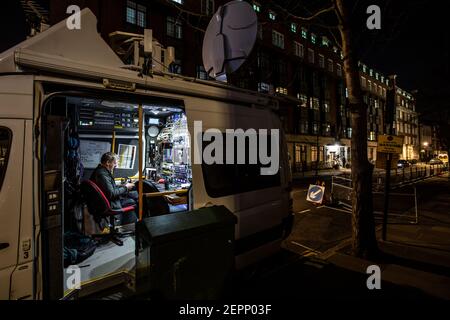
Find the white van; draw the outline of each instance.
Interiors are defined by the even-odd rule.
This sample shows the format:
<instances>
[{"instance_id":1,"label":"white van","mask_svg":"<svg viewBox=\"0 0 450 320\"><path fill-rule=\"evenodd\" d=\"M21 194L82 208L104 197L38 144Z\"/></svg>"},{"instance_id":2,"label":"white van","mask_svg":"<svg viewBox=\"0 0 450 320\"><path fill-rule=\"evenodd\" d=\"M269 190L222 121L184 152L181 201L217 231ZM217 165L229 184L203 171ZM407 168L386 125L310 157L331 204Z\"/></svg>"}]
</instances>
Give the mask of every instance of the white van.
<instances>
[{"instance_id":1,"label":"white van","mask_svg":"<svg viewBox=\"0 0 450 320\"><path fill-rule=\"evenodd\" d=\"M274 98L216 83L165 75L141 76L136 72L121 68L122 62L96 32L96 17L86 8L81 14L82 30L68 30L64 21L14 47L0 55L0 299L61 299L71 294L66 285L66 267L63 262L64 236L74 225L84 231L85 221L81 223L78 216L73 217L78 181L89 178L103 152L112 150L120 155L119 166L114 173L117 178L135 177L139 171L139 152L138 107L142 106L145 132L142 136L143 172L165 188L186 188L185 201L170 203L170 211L188 212L205 206L224 205L238 218L235 230L236 267L240 268L276 251L292 226L292 201L290 197L291 183L285 141L281 136L279 171L276 175L262 176L252 171L232 170L224 165L200 165L191 162L191 144L195 121L202 121L203 129L217 128L223 131L229 128L282 129L277 113L278 101ZM123 281L133 273L135 261L134 237L124 238L122 246L110 243L98 247L94 253L80 264L82 289L86 295ZM87 219L86 209L83 205L81 218ZM174 161L174 151L181 153L178 161Z\"/></svg>"}]
</instances>

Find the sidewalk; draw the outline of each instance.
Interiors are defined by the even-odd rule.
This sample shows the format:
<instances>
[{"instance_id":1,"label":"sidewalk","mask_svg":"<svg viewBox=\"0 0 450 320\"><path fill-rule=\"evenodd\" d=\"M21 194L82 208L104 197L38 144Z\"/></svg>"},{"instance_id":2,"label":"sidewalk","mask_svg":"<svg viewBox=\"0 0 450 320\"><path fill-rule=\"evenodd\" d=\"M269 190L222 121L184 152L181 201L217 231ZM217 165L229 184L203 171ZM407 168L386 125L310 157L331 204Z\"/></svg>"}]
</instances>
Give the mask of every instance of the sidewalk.
<instances>
[{"instance_id":1,"label":"sidewalk","mask_svg":"<svg viewBox=\"0 0 450 320\"><path fill-rule=\"evenodd\" d=\"M381 241L381 233L379 227L377 234L379 241L379 247L384 256L376 261L369 261L357 258L349 255L350 247L350 242L334 251L332 250L319 257L339 267L357 272L366 274L367 265L375 264L379 265L382 271L382 280L401 286L416 288L433 297L450 300L450 182L447 175L440 177L436 177L422 184L423 192L436 193L421 204L418 224L389 224L387 231L387 241Z\"/></svg>"}]
</instances>

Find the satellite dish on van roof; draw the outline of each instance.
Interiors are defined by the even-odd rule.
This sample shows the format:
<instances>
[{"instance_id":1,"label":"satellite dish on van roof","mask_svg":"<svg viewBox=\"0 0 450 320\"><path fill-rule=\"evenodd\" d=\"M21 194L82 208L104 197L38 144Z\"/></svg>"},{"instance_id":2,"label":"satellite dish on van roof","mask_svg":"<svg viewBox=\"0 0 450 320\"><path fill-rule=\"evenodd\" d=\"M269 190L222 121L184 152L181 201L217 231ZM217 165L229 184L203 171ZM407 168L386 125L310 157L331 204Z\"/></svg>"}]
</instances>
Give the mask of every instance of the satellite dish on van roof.
<instances>
[{"instance_id":1,"label":"satellite dish on van roof","mask_svg":"<svg viewBox=\"0 0 450 320\"><path fill-rule=\"evenodd\" d=\"M206 31L203 42L203 51L202 49L203 62L206 72L213 78L236 71L245 61L249 55L253 47L256 40L257 30L257 17L252 7L249 3L239 0L234 0L220 7L211 19Z\"/></svg>"}]
</instances>

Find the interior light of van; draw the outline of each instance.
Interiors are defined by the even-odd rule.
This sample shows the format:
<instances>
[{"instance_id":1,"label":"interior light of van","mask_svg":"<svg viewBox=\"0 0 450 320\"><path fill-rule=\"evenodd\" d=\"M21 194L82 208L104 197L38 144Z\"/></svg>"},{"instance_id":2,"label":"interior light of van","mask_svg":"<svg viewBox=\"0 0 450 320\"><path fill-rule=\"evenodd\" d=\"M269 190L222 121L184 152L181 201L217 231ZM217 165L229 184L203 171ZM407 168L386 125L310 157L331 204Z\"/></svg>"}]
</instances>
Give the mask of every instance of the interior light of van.
<instances>
[{"instance_id":1,"label":"interior light of van","mask_svg":"<svg viewBox=\"0 0 450 320\"><path fill-rule=\"evenodd\" d=\"M135 91L136 89L136 84L134 83L123 81L116 80L110 79L103 79L103 84L105 88L115 89L122 90L131 91Z\"/></svg>"}]
</instances>

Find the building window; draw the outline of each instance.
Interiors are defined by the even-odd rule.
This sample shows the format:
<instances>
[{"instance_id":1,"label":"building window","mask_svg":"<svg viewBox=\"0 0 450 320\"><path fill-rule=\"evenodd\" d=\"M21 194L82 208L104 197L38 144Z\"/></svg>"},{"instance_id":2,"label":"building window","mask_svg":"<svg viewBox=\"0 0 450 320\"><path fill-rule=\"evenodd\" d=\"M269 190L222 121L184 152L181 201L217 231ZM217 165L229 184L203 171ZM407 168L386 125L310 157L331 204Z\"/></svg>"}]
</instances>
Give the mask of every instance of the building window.
<instances>
[{"instance_id":1,"label":"building window","mask_svg":"<svg viewBox=\"0 0 450 320\"><path fill-rule=\"evenodd\" d=\"M378 71L375 75L376 80L379 80L379 74Z\"/></svg>"},{"instance_id":2,"label":"building window","mask_svg":"<svg viewBox=\"0 0 450 320\"><path fill-rule=\"evenodd\" d=\"M197 66L196 75L197 73L196 77L199 79L204 80L208 80L208 75L203 66Z\"/></svg>"},{"instance_id":3,"label":"building window","mask_svg":"<svg viewBox=\"0 0 450 320\"><path fill-rule=\"evenodd\" d=\"M319 64L320 68L325 68L325 63L324 56L321 54L319 54Z\"/></svg>"},{"instance_id":4,"label":"building window","mask_svg":"<svg viewBox=\"0 0 450 320\"><path fill-rule=\"evenodd\" d=\"M281 87L276 87L276 92L282 94L287 95L288 93L287 88Z\"/></svg>"},{"instance_id":5,"label":"building window","mask_svg":"<svg viewBox=\"0 0 450 320\"><path fill-rule=\"evenodd\" d=\"M328 100L325 100L324 103L324 111L325 113L329 113L330 111L330 105Z\"/></svg>"},{"instance_id":6,"label":"building window","mask_svg":"<svg viewBox=\"0 0 450 320\"><path fill-rule=\"evenodd\" d=\"M300 106L306 108L307 106L308 99L306 95L304 94L297 94L297 99L301 100L300 101Z\"/></svg>"},{"instance_id":7,"label":"building window","mask_svg":"<svg viewBox=\"0 0 450 320\"><path fill-rule=\"evenodd\" d=\"M313 63L314 63L314 50L309 48L308 49L308 62Z\"/></svg>"},{"instance_id":8,"label":"building window","mask_svg":"<svg viewBox=\"0 0 450 320\"><path fill-rule=\"evenodd\" d=\"M269 19L275 21L276 19L276 15L273 11L269 11Z\"/></svg>"},{"instance_id":9,"label":"building window","mask_svg":"<svg viewBox=\"0 0 450 320\"><path fill-rule=\"evenodd\" d=\"M307 29L302 27L301 30L301 34L302 38L307 39Z\"/></svg>"},{"instance_id":10,"label":"building window","mask_svg":"<svg viewBox=\"0 0 450 320\"><path fill-rule=\"evenodd\" d=\"M313 33L311 33L311 42L314 44L316 44L317 36Z\"/></svg>"},{"instance_id":11,"label":"building window","mask_svg":"<svg viewBox=\"0 0 450 320\"><path fill-rule=\"evenodd\" d=\"M297 33L297 24L295 23L291 23L290 28L291 32L296 33Z\"/></svg>"},{"instance_id":12,"label":"building window","mask_svg":"<svg viewBox=\"0 0 450 320\"><path fill-rule=\"evenodd\" d=\"M332 73L333 73L334 70L333 61L332 59L328 59L328 71Z\"/></svg>"},{"instance_id":13,"label":"building window","mask_svg":"<svg viewBox=\"0 0 450 320\"><path fill-rule=\"evenodd\" d=\"M312 162L316 162L318 160L317 153L317 147L315 146L311 146L310 151L311 149L311 160Z\"/></svg>"},{"instance_id":14,"label":"building window","mask_svg":"<svg viewBox=\"0 0 450 320\"><path fill-rule=\"evenodd\" d=\"M140 27L145 28L146 26L146 7L135 2L131 1L127 1L126 14L126 21L131 24L137 25Z\"/></svg>"},{"instance_id":15,"label":"building window","mask_svg":"<svg viewBox=\"0 0 450 320\"><path fill-rule=\"evenodd\" d=\"M308 121L304 120L303 119L300 123L300 132L301 134L305 134L309 133L309 125Z\"/></svg>"},{"instance_id":16,"label":"building window","mask_svg":"<svg viewBox=\"0 0 450 320\"><path fill-rule=\"evenodd\" d=\"M331 125L328 123L326 123L322 125L322 134L325 136L330 136L331 134Z\"/></svg>"},{"instance_id":17,"label":"building window","mask_svg":"<svg viewBox=\"0 0 450 320\"><path fill-rule=\"evenodd\" d=\"M201 5L201 12L206 15L209 16L213 15L214 13L215 5L214 0L202 0Z\"/></svg>"},{"instance_id":18,"label":"building window","mask_svg":"<svg viewBox=\"0 0 450 320\"><path fill-rule=\"evenodd\" d=\"M367 83L366 82L366 78L365 77L361 77L361 86L362 88L366 88Z\"/></svg>"},{"instance_id":19,"label":"building window","mask_svg":"<svg viewBox=\"0 0 450 320\"><path fill-rule=\"evenodd\" d=\"M319 124L316 122L314 122L312 126L312 133L316 135L319 133Z\"/></svg>"},{"instance_id":20,"label":"building window","mask_svg":"<svg viewBox=\"0 0 450 320\"><path fill-rule=\"evenodd\" d=\"M11 146L12 137L12 133L11 130L4 127L0 127L0 188L1 190L2 185L5 175L7 167Z\"/></svg>"},{"instance_id":21,"label":"building window","mask_svg":"<svg viewBox=\"0 0 450 320\"><path fill-rule=\"evenodd\" d=\"M294 42L294 51L295 55L300 57L303 58L304 56L304 46L301 44L295 41Z\"/></svg>"},{"instance_id":22,"label":"building window","mask_svg":"<svg viewBox=\"0 0 450 320\"><path fill-rule=\"evenodd\" d=\"M137 5L136 3L131 1L127 1L126 16L126 20L127 22L132 24L136 24L136 17Z\"/></svg>"},{"instance_id":23,"label":"building window","mask_svg":"<svg viewBox=\"0 0 450 320\"><path fill-rule=\"evenodd\" d=\"M272 30L272 43L273 45L278 47L282 49L284 49L284 35L274 30Z\"/></svg>"},{"instance_id":24,"label":"building window","mask_svg":"<svg viewBox=\"0 0 450 320\"><path fill-rule=\"evenodd\" d=\"M173 0L171 1L182 5L184 2L184 0Z\"/></svg>"},{"instance_id":25,"label":"building window","mask_svg":"<svg viewBox=\"0 0 450 320\"><path fill-rule=\"evenodd\" d=\"M261 11L261 5L259 3L255 2L253 2L253 8L255 12L260 13Z\"/></svg>"},{"instance_id":26,"label":"building window","mask_svg":"<svg viewBox=\"0 0 450 320\"><path fill-rule=\"evenodd\" d=\"M336 67L337 75L341 77L342 75L342 66L339 64L337 64Z\"/></svg>"},{"instance_id":27,"label":"building window","mask_svg":"<svg viewBox=\"0 0 450 320\"><path fill-rule=\"evenodd\" d=\"M375 141L376 139L376 135L374 131L370 131L369 134L369 140L371 141Z\"/></svg>"},{"instance_id":28,"label":"building window","mask_svg":"<svg viewBox=\"0 0 450 320\"><path fill-rule=\"evenodd\" d=\"M262 82L261 82L259 83L258 84L258 92L265 93L269 93L270 89L270 85L266 83Z\"/></svg>"},{"instance_id":29,"label":"building window","mask_svg":"<svg viewBox=\"0 0 450 320\"><path fill-rule=\"evenodd\" d=\"M367 71L367 67L364 65L362 65L363 72L366 73Z\"/></svg>"},{"instance_id":30,"label":"building window","mask_svg":"<svg viewBox=\"0 0 450 320\"><path fill-rule=\"evenodd\" d=\"M368 90L369 92L372 91L372 87L371 82L372 81L368 80Z\"/></svg>"},{"instance_id":31,"label":"building window","mask_svg":"<svg viewBox=\"0 0 450 320\"><path fill-rule=\"evenodd\" d=\"M327 47L328 47L330 42L329 41L327 37L323 36L322 37L322 46Z\"/></svg>"},{"instance_id":32,"label":"building window","mask_svg":"<svg viewBox=\"0 0 450 320\"><path fill-rule=\"evenodd\" d=\"M319 99L315 97L310 99L310 108L312 109L319 110L320 106L319 101Z\"/></svg>"},{"instance_id":33,"label":"building window","mask_svg":"<svg viewBox=\"0 0 450 320\"><path fill-rule=\"evenodd\" d=\"M352 128L347 128L347 138L351 138L352 136Z\"/></svg>"},{"instance_id":34,"label":"building window","mask_svg":"<svg viewBox=\"0 0 450 320\"><path fill-rule=\"evenodd\" d=\"M177 20L173 17L167 17L167 35L174 38L181 39L182 39L183 36L182 31L182 26L181 22Z\"/></svg>"}]
</instances>

